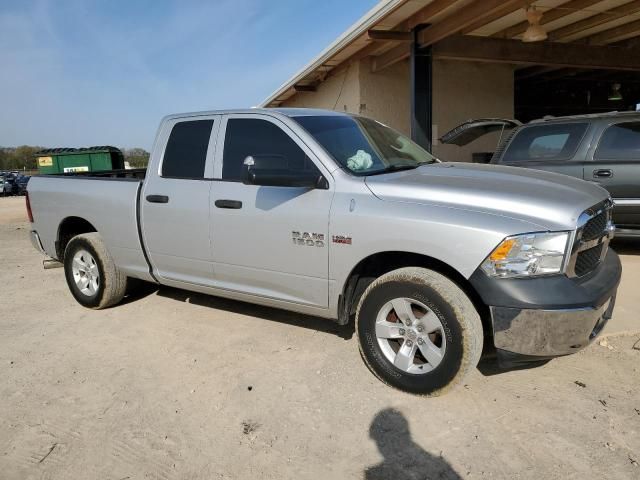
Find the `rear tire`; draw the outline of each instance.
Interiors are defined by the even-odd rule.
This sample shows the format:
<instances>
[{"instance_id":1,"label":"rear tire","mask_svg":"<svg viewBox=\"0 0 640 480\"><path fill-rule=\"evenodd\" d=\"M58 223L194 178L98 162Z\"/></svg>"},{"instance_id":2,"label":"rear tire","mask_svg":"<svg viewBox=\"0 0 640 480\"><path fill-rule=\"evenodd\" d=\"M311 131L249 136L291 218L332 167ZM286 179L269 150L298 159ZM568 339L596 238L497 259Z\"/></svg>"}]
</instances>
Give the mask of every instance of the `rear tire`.
<instances>
[{"instance_id":1,"label":"rear tire","mask_svg":"<svg viewBox=\"0 0 640 480\"><path fill-rule=\"evenodd\" d=\"M116 304L121 301L126 292L127 278L116 266L101 237L97 232L92 232L73 237L66 246L64 256L64 267L67 284L74 298L83 306L94 309L103 309Z\"/></svg>"},{"instance_id":2,"label":"rear tire","mask_svg":"<svg viewBox=\"0 0 640 480\"><path fill-rule=\"evenodd\" d=\"M361 356L371 371L384 383L409 393L433 396L441 395L460 384L468 373L477 366L482 352L483 342L483 329L480 316L467 296L454 282L437 272L422 268L410 267L392 271L376 279L365 291L359 303L356 314L356 328Z\"/></svg>"}]
</instances>

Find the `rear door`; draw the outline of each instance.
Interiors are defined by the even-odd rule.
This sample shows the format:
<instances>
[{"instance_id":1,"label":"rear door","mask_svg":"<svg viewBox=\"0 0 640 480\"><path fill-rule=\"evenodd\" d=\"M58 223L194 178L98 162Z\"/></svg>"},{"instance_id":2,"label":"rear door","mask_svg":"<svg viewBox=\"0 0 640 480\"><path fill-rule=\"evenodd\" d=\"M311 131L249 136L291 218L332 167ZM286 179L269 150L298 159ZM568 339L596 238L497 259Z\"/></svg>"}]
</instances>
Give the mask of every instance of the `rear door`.
<instances>
[{"instance_id":1,"label":"rear door","mask_svg":"<svg viewBox=\"0 0 640 480\"><path fill-rule=\"evenodd\" d=\"M213 273L211 247L209 232L209 206L215 144L221 116L204 116L171 120L166 123L157 144L166 146L162 151L156 152L160 159L156 172L148 172L141 198L143 239L156 275L165 279L210 286L213 281Z\"/></svg>"},{"instance_id":2,"label":"rear door","mask_svg":"<svg viewBox=\"0 0 640 480\"><path fill-rule=\"evenodd\" d=\"M583 170L586 159L588 146L583 141L589 129L589 122L576 122L574 123L549 123L533 124L522 127L514 136L506 147L503 154L497 159L497 163L505 165L531 168L559 173L583 179Z\"/></svg>"},{"instance_id":3,"label":"rear door","mask_svg":"<svg viewBox=\"0 0 640 480\"><path fill-rule=\"evenodd\" d=\"M628 225L640 226L640 120L613 123L606 126L602 134L593 154L593 161L584 172L584 179L598 183L609 191L615 202L614 219L615 223L621 226Z\"/></svg>"},{"instance_id":4,"label":"rear door","mask_svg":"<svg viewBox=\"0 0 640 480\"><path fill-rule=\"evenodd\" d=\"M223 288L282 301L324 308L328 307L328 236L329 214L333 193L332 178L310 150L288 126L275 117L257 114L225 115L221 128L214 175L218 180L213 183L211 195L211 230L216 284ZM241 181L242 164L248 156L270 158L295 170L314 171L328 179L331 185L328 190L299 187L284 187L245 185Z\"/></svg>"}]
</instances>

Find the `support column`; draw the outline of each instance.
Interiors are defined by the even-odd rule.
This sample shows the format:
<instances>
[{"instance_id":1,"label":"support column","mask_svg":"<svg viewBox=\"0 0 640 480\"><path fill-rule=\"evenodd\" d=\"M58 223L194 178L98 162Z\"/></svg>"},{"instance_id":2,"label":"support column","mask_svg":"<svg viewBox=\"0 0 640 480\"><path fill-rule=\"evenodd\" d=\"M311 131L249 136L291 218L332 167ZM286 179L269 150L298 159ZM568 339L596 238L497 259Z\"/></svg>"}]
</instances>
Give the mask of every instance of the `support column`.
<instances>
[{"instance_id":1,"label":"support column","mask_svg":"<svg viewBox=\"0 0 640 480\"><path fill-rule=\"evenodd\" d=\"M428 26L424 25L415 27L413 31L413 41L411 46L410 65L411 87L411 136L413 140L428 151L432 152L432 50L431 46L420 48L417 41L417 36L420 30Z\"/></svg>"}]
</instances>

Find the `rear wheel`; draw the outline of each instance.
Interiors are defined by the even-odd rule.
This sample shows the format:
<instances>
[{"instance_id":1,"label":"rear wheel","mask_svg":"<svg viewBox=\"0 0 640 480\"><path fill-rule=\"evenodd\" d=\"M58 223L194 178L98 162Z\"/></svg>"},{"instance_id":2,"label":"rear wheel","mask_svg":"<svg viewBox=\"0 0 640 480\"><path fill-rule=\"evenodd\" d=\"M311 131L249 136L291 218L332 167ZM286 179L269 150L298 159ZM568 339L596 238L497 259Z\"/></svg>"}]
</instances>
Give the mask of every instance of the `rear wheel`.
<instances>
[{"instance_id":1,"label":"rear wheel","mask_svg":"<svg viewBox=\"0 0 640 480\"><path fill-rule=\"evenodd\" d=\"M427 269L410 267L395 270L380 277L369 286L361 298L356 315L356 330L358 334L361 355L372 372L385 383L407 392L435 396L443 393L461 383L466 374L477 365L482 351L483 331L480 317L466 294L453 282L443 275Z\"/></svg>"},{"instance_id":2,"label":"rear wheel","mask_svg":"<svg viewBox=\"0 0 640 480\"><path fill-rule=\"evenodd\" d=\"M82 305L89 308L98 309L106 308L119 302L125 295L127 282L127 278L117 267L98 233L94 232L73 237L66 246L64 257L65 276L70 290L75 299Z\"/></svg>"}]
</instances>

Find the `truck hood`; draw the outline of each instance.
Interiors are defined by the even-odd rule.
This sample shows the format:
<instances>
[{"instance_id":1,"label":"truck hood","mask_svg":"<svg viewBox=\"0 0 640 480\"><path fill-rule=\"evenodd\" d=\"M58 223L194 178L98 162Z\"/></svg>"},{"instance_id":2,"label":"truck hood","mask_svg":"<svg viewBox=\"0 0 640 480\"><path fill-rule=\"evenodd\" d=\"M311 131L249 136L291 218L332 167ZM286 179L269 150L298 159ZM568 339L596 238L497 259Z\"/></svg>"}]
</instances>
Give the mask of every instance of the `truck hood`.
<instances>
[{"instance_id":1,"label":"truck hood","mask_svg":"<svg viewBox=\"0 0 640 480\"><path fill-rule=\"evenodd\" d=\"M457 208L510 217L531 223L544 230L570 230L575 228L580 213L609 197L607 191L595 184L571 177L543 171L506 166L442 162L423 166L417 169L366 177L366 184L375 196L386 201L408 202Z\"/></svg>"}]
</instances>

